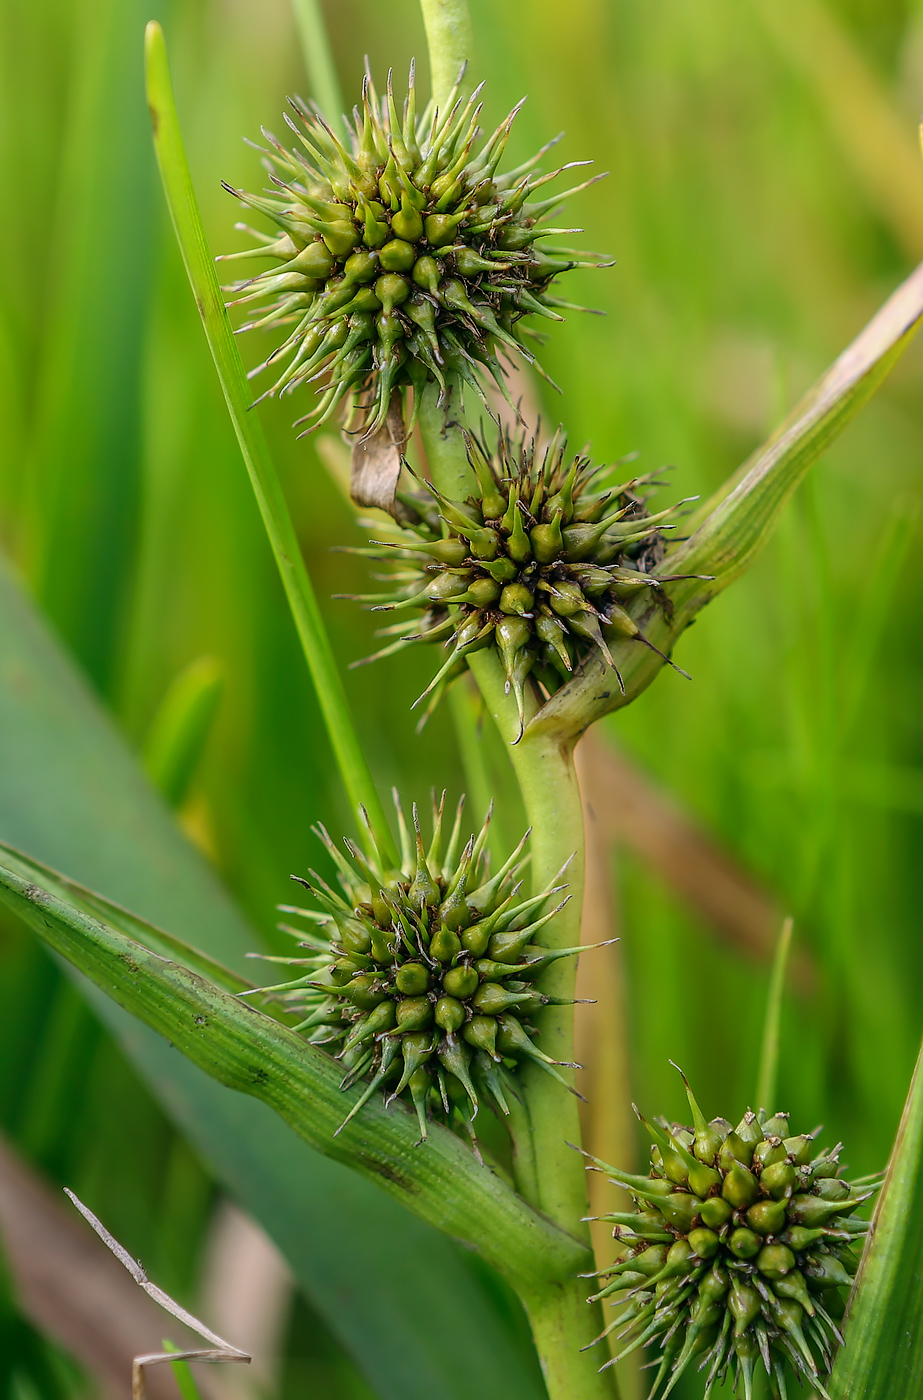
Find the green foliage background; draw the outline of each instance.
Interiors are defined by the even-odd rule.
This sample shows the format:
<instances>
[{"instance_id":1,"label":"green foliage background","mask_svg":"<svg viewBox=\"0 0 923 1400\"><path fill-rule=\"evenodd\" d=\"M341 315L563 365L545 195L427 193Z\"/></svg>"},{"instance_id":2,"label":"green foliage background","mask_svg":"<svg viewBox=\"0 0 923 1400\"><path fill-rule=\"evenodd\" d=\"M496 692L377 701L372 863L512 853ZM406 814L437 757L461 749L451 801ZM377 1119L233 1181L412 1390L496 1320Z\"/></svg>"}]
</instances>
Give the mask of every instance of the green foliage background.
<instances>
[{"instance_id":1,"label":"green foliage background","mask_svg":"<svg viewBox=\"0 0 923 1400\"><path fill-rule=\"evenodd\" d=\"M237 209L218 182L255 187L259 164L240 138L279 128L286 93L308 91L287 0L178 0L151 8L132 0L41 0L3 7L0 47L0 186L8 193L0 234L0 537L22 576L134 745L139 747L170 681L196 656L216 656L225 680L217 722L182 816L269 945L278 944L273 905L290 897L288 874L318 860L310 823L342 828L347 816L308 681L157 186L141 87L141 27L155 12L165 25L192 168L213 248L238 248ZM675 462L670 492L708 494L741 461L923 254L923 165L910 160L923 93L923 8L912 0L843 0L771 7L763 0L491 0L473 0L479 71L493 122L528 91L512 144L523 155L564 127L563 159L590 158L611 176L568 207L590 246L613 253L615 269L572 275L578 296L609 313L553 327L544 361L564 396L542 389L544 411L603 460L637 449L646 468ZM608 723L620 742L778 896L820 971L810 1000L788 1000L781 1063L782 1098L805 1127L823 1119L860 1173L884 1162L906 1091L920 1032L923 783L921 497L923 351L918 345L813 474L755 569L704 616L677 653L695 685L667 672L637 706ZM25 932L5 922L0 933L0 1121L34 1164L88 1198L162 1285L193 1301L199 1248L216 1193L205 1169L164 1117L79 994ZM708 1112L739 1113L752 1089L767 971L727 950L639 864L618 856L618 902L629 975L631 1095L652 1112L681 1113L681 1094L667 1058L682 1062ZM261 409L341 665L371 650L371 620L328 596L363 581L362 566L327 546L356 540L350 514L307 441L294 441L291 403ZM462 783L447 709L416 739L408 709L429 671L425 656L348 676L349 693L382 791L399 778L405 793ZM344 90L356 92L364 52L400 73L425 48L416 4L337 0L326 9ZM302 1303L292 1325L286 1394L319 1392L333 1400L370 1393L352 1362ZM879 100L894 125L875 180L854 133L874 127ZM839 63L844 51L870 78L858 90ZM817 45L810 26L818 13L838 44ZM492 747L498 784L506 781L502 751Z\"/></svg>"}]
</instances>

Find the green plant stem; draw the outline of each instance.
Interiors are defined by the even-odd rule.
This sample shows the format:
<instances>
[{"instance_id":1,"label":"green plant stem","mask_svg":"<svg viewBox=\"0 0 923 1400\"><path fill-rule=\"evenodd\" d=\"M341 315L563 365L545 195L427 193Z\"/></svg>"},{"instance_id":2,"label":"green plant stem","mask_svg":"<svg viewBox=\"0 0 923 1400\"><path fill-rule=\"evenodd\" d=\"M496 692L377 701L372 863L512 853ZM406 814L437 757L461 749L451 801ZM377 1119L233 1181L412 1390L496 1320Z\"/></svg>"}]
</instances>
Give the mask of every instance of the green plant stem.
<instances>
[{"instance_id":1,"label":"green plant stem","mask_svg":"<svg viewBox=\"0 0 923 1400\"><path fill-rule=\"evenodd\" d=\"M557 883L568 883L569 902L543 933L550 948L579 946L584 880L584 839L583 812L573 759L573 744L530 728L518 743L519 722L513 697L507 694L503 668L493 648L473 654L468 662L488 709L509 749L532 830L532 885L537 891L555 879L569 861L567 871ZM522 1072L526 1113L511 1126L517 1189L530 1202L585 1245L589 1256L588 1204L584 1160L572 1144L581 1142L576 1096L537 1065ZM573 1279L537 1293L522 1293L552 1400L613 1396L618 1392L612 1370L599 1375L597 1354L581 1351L601 1329L601 1308L586 1305L586 1283ZM433 393L423 394L418 421L434 483L442 493L457 499L469 495L475 486L459 425L448 422ZM569 1006L547 1007L538 1018L541 1049L565 1066L573 1061L573 1012ZM576 959L559 959L544 972L538 984L541 992L568 1000L574 996ZM527 693L526 722L538 709L535 697ZM574 1071L563 1066L558 1073L572 1086Z\"/></svg>"},{"instance_id":2,"label":"green plant stem","mask_svg":"<svg viewBox=\"0 0 923 1400\"><path fill-rule=\"evenodd\" d=\"M344 110L340 87L320 0L292 0L292 6L312 95L330 123L337 129L339 116Z\"/></svg>"},{"instance_id":3,"label":"green plant stem","mask_svg":"<svg viewBox=\"0 0 923 1400\"><path fill-rule=\"evenodd\" d=\"M570 901L542 932L548 947L572 947L580 944L585 858L583 811L571 747L538 732L513 745L519 726L514 704L506 693L502 667L493 650L472 655L469 665L510 752L531 828L532 884L536 890L553 881L567 861L571 863L559 883L567 883ZM589 1259L588 1197L584 1160L575 1147L582 1140L576 1098L568 1089L536 1065L522 1070L525 1110L522 1120L510 1123L516 1188L529 1202L586 1245ZM606 1353L582 1350L602 1331L602 1306L587 1304L587 1282L572 1278L536 1293L522 1292L551 1400L610 1400L618 1393L614 1370L597 1371ZM574 1051L574 1018L571 1006L547 1007L536 1019L541 1049L555 1060L570 1064ZM575 996L576 958L555 961L536 983L543 993L567 1000ZM562 1066L557 1073L573 1085L573 1071Z\"/></svg>"},{"instance_id":4,"label":"green plant stem","mask_svg":"<svg viewBox=\"0 0 923 1400\"><path fill-rule=\"evenodd\" d=\"M439 386L434 382L428 383L421 396L418 412L418 422L433 482L444 495L457 500L463 499L477 490L477 480L468 460L465 443L456 414L461 395L457 377L448 375L449 396L447 406L439 406Z\"/></svg>"},{"instance_id":5,"label":"green plant stem","mask_svg":"<svg viewBox=\"0 0 923 1400\"><path fill-rule=\"evenodd\" d=\"M425 27L430 60L432 95L437 104L443 107L463 65L470 59L473 47L473 34L467 0L421 0L421 8Z\"/></svg>"},{"instance_id":6,"label":"green plant stem","mask_svg":"<svg viewBox=\"0 0 923 1400\"><path fill-rule=\"evenodd\" d=\"M531 827L532 883L536 890L550 883L570 861L565 875L570 901L547 929L548 946L569 947L579 945L584 871L583 816L571 745L541 731L530 729L518 743L519 723L513 696L507 694L503 668L493 648L473 654L468 662L487 707L509 749ZM567 1141L579 1142L579 1125L575 1097L548 1074L537 1068L526 1071L527 1098L540 1195L533 1203L575 1235L590 1239L580 1220L587 1212L584 1163ZM476 482L466 456L463 434L438 405L429 389L423 396L418 419L430 469L438 491L457 500L473 492ZM573 1060L573 1014L569 1007L546 1008L541 1017L542 1048L556 1060ZM545 970L538 984L545 994L572 998L576 974L574 959L560 959ZM533 696L527 693L526 721L538 708ZM561 1075L573 1082L572 1072L562 1068Z\"/></svg>"},{"instance_id":7,"label":"green plant stem","mask_svg":"<svg viewBox=\"0 0 923 1400\"><path fill-rule=\"evenodd\" d=\"M328 734L350 803L356 809L363 804L381 839L390 841L389 829L366 759L363 755L325 627L272 458L256 414L250 412L251 396L224 304L196 202L176 110L162 29L156 22L150 22L145 33L146 87L158 163L174 228L229 411L312 679Z\"/></svg>"},{"instance_id":8,"label":"green plant stem","mask_svg":"<svg viewBox=\"0 0 923 1400\"><path fill-rule=\"evenodd\" d=\"M599 1369L609 1359L603 1343L585 1352L600 1331L601 1311L599 1305L587 1306L587 1280L577 1278L521 1294L539 1356L550 1400L617 1400L618 1390L614 1371L611 1367L600 1374Z\"/></svg>"}]
</instances>

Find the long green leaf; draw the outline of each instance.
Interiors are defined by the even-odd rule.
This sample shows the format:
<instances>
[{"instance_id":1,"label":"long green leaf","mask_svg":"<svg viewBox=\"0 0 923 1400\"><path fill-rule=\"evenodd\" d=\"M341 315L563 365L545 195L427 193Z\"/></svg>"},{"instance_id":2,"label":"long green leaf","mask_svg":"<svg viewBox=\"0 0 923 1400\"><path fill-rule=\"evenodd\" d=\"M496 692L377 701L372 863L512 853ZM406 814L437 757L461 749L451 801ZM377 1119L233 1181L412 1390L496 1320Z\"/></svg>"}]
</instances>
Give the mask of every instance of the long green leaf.
<instances>
[{"instance_id":1,"label":"long green leaf","mask_svg":"<svg viewBox=\"0 0 923 1400\"><path fill-rule=\"evenodd\" d=\"M535 1215L492 1171L480 1164L458 1137L435 1123L422 1151L415 1115L401 1103L389 1112L377 1095L343 1127L345 1115L360 1097L362 1085L346 1093L339 1088L343 1070L328 1056L252 1006L186 968L155 953L53 891L48 882L33 879L35 867L18 868L15 854L0 846L0 897L52 948L122 1006L164 1036L187 1057L224 1085L265 1101L313 1147L367 1175L430 1224L478 1248L485 1259L509 1279L529 1282L564 1277L586 1260L582 1246Z\"/></svg>"},{"instance_id":2,"label":"long green leaf","mask_svg":"<svg viewBox=\"0 0 923 1400\"><path fill-rule=\"evenodd\" d=\"M140 428L144 330L155 260L154 220L156 176L146 139L144 101L137 82L136 35L152 6L139 0L99 0L81 11L75 24L54 232L42 231L52 300L38 369L31 453L16 465L26 484L28 518L24 551L35 588L56 624L103 691L114 679L138 522L141 459ZM42 73L46 103L54 103L53 79Z\"/></svg>"},{"instance_id":3,"label":"long green leaf","mask_svg":"<svg viewBox=\"0 0 923 1400\"><path fill-rule=\"evenodd\" d=\"M143 764L151 780L173 807L179 807L186 796L205 749L219 708L224 682L223 668L215 658L205 655L195 659L176 676L163 697L146 734L143 746Z\"/></svg>"},{"instance_id":4,"label":"long green leaf","mask_svg":"<svg viewBox=\"0 0 923 1400\"><path fill-rule=\"evenodd\" d=\"M162 30L156 22L148 24L145 36L147 92L158 164L174 228L228 408L310 672L331 743L352 807L364 805L382 840L387 842L389 830L369 768L361 749L327 633L269 449L256 414L250 412L252 398L225 308L195 197L178 120Z\"/></svg>"},{"instance_id":5,"label":"long green leaf","mask_svg":"<svg viewBox=\"0 0 923 1400\"><path fill-rule=\"evenodd\" d=\"M844 1333L846 1344L839 1353L829 1389L833 1400L919 1400L923 1393L923 1045L919 1055L847 1315Z\"/></svg>"},{"instance_id":6,"label":"long green leaf","mask_svg":"<svg viewBox=\"0 0 923 1400\"><path fill-rule=\"evenodd\" d=\"M272 1111L255 1099L225 1090L82 978L81 985L146 1082L227 1190L259 1221L285 1254L312 1305L350 1353L382 1400L429 1400L435 1394L458 1400L477 1394L496 1400L537 1400L542 1391L533 1360L514 1340L467 1255L352 1171L311 1151ZM180 833L82 680L0 562L0 836L190 940L212 956L237 967L258 941L215 878ZM459 1350L452 1340L459 1330L479 1343Z\"/></svg>"},{"instance_id":7,"label":"long green leaf","mask_svg":"<svg viewBox=\"0 0 923 1400\"><path fill-rule=\"evenodd\" d=\"M172 957L234 994L253 991L255 984L187 942L163 930L115 902L106 898L11 846L0 842L0 849L14 861L16 867L22 874L88 914L105 922L126 936L167 957Z\"/></svg>"},{"instance_id":8,"label":"long green leaf","mask_svg":"<svg viewBox=\"0 0 923 1400\"><path fill-rule=\"evenodd\" d=\"M663 574L700 575L666 586L672 607L669 614L656 602L639 603L632 611L637 625L656 646L667 653L701 610L742 573L766 543L783 508L811 466L867 402L912 340L923 316L923 264L898 289L772 435L740 468L711 502L693 518L691 538L669 554L660 569ZM578 675L547 702L526 730L526 735L549 734L571 743L595 720L630 703L647 687L665 663L655 652L634 640L610 646L625 688L622 693L612 670L594 656L584 664Z\"/></svg>"}]
</instances>

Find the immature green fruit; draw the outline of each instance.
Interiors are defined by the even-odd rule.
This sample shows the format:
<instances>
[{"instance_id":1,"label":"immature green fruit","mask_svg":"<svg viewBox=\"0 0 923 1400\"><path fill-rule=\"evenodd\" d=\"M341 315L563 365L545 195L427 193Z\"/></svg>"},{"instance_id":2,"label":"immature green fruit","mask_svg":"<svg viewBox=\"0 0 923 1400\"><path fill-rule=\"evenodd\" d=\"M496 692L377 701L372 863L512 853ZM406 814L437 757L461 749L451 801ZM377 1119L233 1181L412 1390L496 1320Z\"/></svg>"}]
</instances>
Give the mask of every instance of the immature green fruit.
<instances>
[{"instance_id":1,"label":"immature green fruit","mask_svg":"<svg viewBox=\"0 0 923 1400\"><path fill-rule=\"evenodd\" d=\"M367 1086L345 1121L379 1088L414 1105L424 1139L430 1113L473 1136L472 1121L482 1100L505 1116L514 1072L526 1060L558 1078L557 1064L534 1043L537 1033L529 1018L548 1001L532 987L532 978L553 959L576 954L577 949L550 950L539 945L540 930L563 907L553 901L565 887L552 884L532 898L520 898L526 837L495 875L489 876L486 846L490 818L462 845L463 801L447 834L443 832L444 800L433 811L433 836L425 849L415 805L411 831L395 794L401 849L400 868L390 868L380 859L380 845L370 828L367 850L347 841L345 857L322 827L316 829L338 871L339 892L314 873L303 882L321 909L292 911L313 922L311 934L292 928L306 954L289 960L298 970L297 980L264 990L302 1017L298 1026L311 1042L329 1048L345 1065L344 1089L365 1078ZM501 945L502 961L482 957L495 940Z\"/></svg>"},{"instance_id":2,"label":"immature green fruit","mask_svg":"<svg viewBox=\"0 0 923 1400\"><path fill-rule=\"evenodd\" d=\"M544 450L524 435L516 439L504 430L493 445L468 433L467 448L478 490L464 501L450 500L423 482L419 491L398 492L407 526L385 530L381 542L356 552L394 566L396 588L388 594L359 597L371 610L422 613L379 633L393 639L368 662L422 642L438 642L445 660L417 703L430 696L422 724L471 653L489 645L497 649L522 723L528 690L539 700L559 689L590 654L601 654L621 686L608 641L632 641L651 646L620 603L626 584L645 590L668 608L662 580L651 573L665 553L663 518L671 511L649 514L644 491L652 476L606 485L607 468L593 468L587 458L568 456L565 438L559 433ZM444 567L449 544L459 548L451 567ZM706 1149L716 1131L708 1127L703 1141Z\"/></svg>"},{"instance_id":3,"label":"immature green fruit","mask_svg":"<svg viewBox=\"0 0 923 1400\"><path fill-rule=\"evenodd\" d=\"M631 1176L598 1162L635 1200L637 1212L609 1216L622 1252L597 1298L609 1298L623 1312L602 1335L622 1326L623 1357L641 1345L661 1346L661 1360L648 1400L665 1399L694 1359L705 1374L705 1398L729 1377L738 1396L753 1400L755 1369L761 1360L770 1376L774 1394L783 1397L786 1364L820 1396L840 1337L835 1319L841 1310L831 1302L836 1290L850 1287L857 1260L853 1250L869 1225L850 1216L873 1192L857 1190L836 1174L838 1152L817 1154L813 1136L788 1137L786 1115L747 1114L735 1131L725 1119L707 1122L689 1091L694 1127L641 1120L654 1141L650 1177ZM715 1175L703 1200L693 1190L694 1173L709 1168Z\"/></svg>"},{"instance_id":4,"label":"immature green fruit","mask_svg":"<svg viewBox=\"0 0 923 1400\"><path fill-rule=\"evenodd\" d=\"M270 396L315 384L318 402L300 421L316 427L342 408L368 436L385 422L394 392L436 381L445 404L453 377L484 399L483 378L488 375L506 393L501 358L512 350L534 364L521 322L529 314L562 321L559 308L577 309L551 295L557 276L573 267L607 265L582 259L567 247L538 252L539 241L564 230L547 227L547 217L592 180L550 198L535 198L538 190L569 167L538 175L535 169L553 142L514 170L497 174L518 107L479 145L480 87L465 102L457 87L440 109L431 102L418 114L412 64L408 93L399 114L388 75L387 93L380 99L367 72L359 108L331 127L317 108L292 100L293 118L285 117L300 145L290 151L268 132L264 158L273 188L259 195L224 187L276 227L269 236L241 225L259 244L226 260L265 259L271 265L253 278L230 284L231 304L260 308L242 328L280 329L283 340L259 369L274 368Z\"/></svg>"}]
</instances>

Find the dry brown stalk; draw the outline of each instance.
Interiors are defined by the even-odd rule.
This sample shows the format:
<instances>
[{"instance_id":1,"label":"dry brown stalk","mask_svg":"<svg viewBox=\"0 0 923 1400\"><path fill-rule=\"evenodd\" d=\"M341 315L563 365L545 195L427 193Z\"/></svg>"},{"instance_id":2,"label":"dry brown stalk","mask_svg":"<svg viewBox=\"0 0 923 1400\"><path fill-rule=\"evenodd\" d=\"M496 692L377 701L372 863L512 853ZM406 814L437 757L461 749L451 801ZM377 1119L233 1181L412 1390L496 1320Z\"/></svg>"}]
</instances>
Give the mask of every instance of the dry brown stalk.
<instances>
[{"instance_id":1,"label":"dry brown stalk","mask_svg":"<svg viewBox=\"0 0 923 1400\"><path fill-rule=\"evenodd\" d=\"M579 745L582 791L604 842L623 844L651 867L709 928L736 951L767 965L772 961L783 914L773 897L686 812L610 742L590 733ZM802 993L810 990L814 977L812 965L802 949L792 954L791 971L792 982Z\"/></svg>"}]
</instances>

